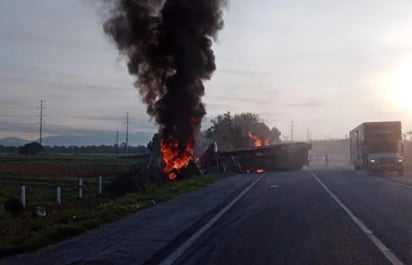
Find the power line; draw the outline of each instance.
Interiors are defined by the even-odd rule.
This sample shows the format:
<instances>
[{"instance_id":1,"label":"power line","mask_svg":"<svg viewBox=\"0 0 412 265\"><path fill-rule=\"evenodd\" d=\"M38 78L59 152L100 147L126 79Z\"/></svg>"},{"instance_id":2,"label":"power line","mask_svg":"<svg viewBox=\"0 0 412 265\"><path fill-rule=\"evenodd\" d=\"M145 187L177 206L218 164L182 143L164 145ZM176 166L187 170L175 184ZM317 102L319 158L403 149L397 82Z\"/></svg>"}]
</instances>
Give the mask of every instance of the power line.
<instances>
[{"instance_id":1,"label":"power line","mask_svg":"<svg viewBox=\"0 0 412 265\"><path fill-rule=\"evenodd\" d=\"M129 130L129 112L127 112L126 115L126 138L125 149L125 153L128 153L128 146Z\"/></svg>"}]
</instances>

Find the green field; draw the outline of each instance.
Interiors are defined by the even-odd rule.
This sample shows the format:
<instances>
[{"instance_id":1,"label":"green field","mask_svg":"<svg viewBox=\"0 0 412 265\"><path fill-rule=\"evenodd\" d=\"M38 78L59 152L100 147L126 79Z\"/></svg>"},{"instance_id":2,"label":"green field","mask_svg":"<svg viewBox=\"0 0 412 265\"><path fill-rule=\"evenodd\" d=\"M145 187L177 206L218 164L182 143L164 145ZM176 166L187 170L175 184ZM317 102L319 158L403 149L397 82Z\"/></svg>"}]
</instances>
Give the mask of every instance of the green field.
<instances>
[{"instance_id":1,"label":"green field","mask_svg":"<svg viewBox=\"0 0 412 265\"><path fill-rule=\"evenodd\" d=\"M87 176L106 175L114 173L116 174L126 172L130 167L144 162L144 159L140 159L136 156L95 155L74 155L56 154L54 155L22 156L18 155L0 155L0 176L27 176L42 177L47 176L64 177Z\"/></svg>"},{"instance_id":2,"label":"green field","mask_svg":"<svg viewBox=\"0 0 412 265\"><path fill-rule=\"evenodd\" d=\"M105 223L111 222L157 203L199 188L220 179L223 175L212 175L192 178L174 182L168 182L163 185L147 184L145 192L130 193L120 197L109 196L108 194L98 195L98 175L83 174L84 195L83 199L78 199L78 176L66 174L59 175L51 174L50 176L38 175L15 176L8 174L0 176L0 258L6 256L32 250L85 232L90 229L95 228ZM125 170L137 164L136 159L122 158L106 156L71 156L57 155L44 157L24 158L7 156L7 161L4 156L0 158L1 164L14 163L19 159L20 166L27 166L27 164L40 164L47 168L53 168L56 164L69 163L76 168L80 165L92 165L96 168L117 164L122 166ZM27 206L25 211L15 216L3 210L3 205L7 198L13 197L20 198L20 188L23 183L26 187L26 198ZM47 216L35 218L31 217L30 209L36 206L46 207ZM103 178L105 184L111 182L118 174L106 172ZM58 204L56 198L56 186L62 187L62 205Z\"/></svg>"}]
</instances>

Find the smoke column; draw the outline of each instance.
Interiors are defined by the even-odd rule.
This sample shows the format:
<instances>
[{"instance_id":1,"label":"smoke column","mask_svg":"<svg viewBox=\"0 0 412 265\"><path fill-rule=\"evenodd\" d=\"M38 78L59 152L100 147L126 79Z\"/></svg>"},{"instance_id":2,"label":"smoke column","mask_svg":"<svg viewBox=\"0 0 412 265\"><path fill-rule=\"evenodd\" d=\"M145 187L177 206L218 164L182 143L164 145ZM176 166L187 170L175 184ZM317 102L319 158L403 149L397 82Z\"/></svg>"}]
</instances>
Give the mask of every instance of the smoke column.
<instances>
[{"instance_id":1,"label":"smoke column","mask_svg":"<svg viewBox=\"0 0 412 265\"><path fill-rule=\"evenodd\" d=\"M147 106L147 112L159 124L160 128L162 141L168 145L170 150L180 156L185 155L189 146L194 147L195 131L199 129L202 118L206 114L205 107L201 100L205 92L203 81L209 79L216 68L212 44L217 32L223 27L222 9L226 4L226 0L109 0L111 7L110 16L103 25L104 31L116 44L121 54L127 57L129 74L136 76L135 86L139 91L143 101Z\"/></svg>"}]
</instances>

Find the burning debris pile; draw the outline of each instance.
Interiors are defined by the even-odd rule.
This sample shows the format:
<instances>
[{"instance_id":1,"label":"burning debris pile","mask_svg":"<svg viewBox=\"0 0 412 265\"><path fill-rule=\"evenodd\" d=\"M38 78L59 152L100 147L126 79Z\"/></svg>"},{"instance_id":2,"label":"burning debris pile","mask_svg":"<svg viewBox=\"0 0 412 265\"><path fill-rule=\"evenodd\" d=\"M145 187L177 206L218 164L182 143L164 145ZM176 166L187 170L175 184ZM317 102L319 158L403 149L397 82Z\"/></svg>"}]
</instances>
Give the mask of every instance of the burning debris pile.
<instances>
[{"instance_id":1,"label":"burning debris pile","mask_svg":"<svg viewBox=\"0 0 412 265\"><path fill-rule=\"evenodd\" d=\"M203 80L209 80L216 67L212 45L218 31L223 27L222 8L226 4L226 0L112 0L110 16L104 24L104 31L116 44L121 54L127 57L129 74L136 76L135 87L139 90L143 101L147 106L147 113L158 123L161 134L161 150L165 166L164 170L171 180L177 177L175 171L187 166L193 158L196 143L196 136L200 130L200 124L206 112L201 99L205 92Z\"/></svg>"}]
</instances>

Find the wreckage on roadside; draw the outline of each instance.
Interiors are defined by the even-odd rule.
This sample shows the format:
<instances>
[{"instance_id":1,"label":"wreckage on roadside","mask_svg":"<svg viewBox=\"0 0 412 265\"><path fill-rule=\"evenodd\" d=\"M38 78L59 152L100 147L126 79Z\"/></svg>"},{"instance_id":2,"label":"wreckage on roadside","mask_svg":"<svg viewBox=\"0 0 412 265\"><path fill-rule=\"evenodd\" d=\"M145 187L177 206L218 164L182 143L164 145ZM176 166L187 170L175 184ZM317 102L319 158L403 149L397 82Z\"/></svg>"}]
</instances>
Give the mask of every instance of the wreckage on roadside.
<instances>
[{"instance_id":1,"label":"wreckage on roadside","mask_svg":"<svg viewBox=\"0 0 412 265\"><path fill-rule=\"evenodd\" d=\"M207 171L211 168L217 168L221 171L254 172L282 170L295 170L302 169L304 165L308 165L308 154L312 144L301 142L295 142L293 143L285 143L237 150L223 151L221 152L217 150L216 144L211 144L198 160L198 164L203 170Z\"/></svg>"},{"instance_id":2,"label":"wreckage on roadside","mask_svg":"<svg viewBox=\"0 0 412 265\"><path fill-rule=\"evenodd\" d=\"M308 164L308 154L312 144L301 142L294 142L292 143L285 143L240 149L223 151L219 151L216 143L210 144L208 148L197 159L192 158L187 165L180 168L175 168L170 172L165 172L166 176L172 174L178 179L201 175L206 172L215 171L226 172L230 171L235 172L243 172L247 173L268 171L285 170L297 170ZM148 167L156 166L154 167L164 168L163 159L160 151L159 136L153 138L152 150L152 155L146 166Z\"/></svg>"}]
</instances>

